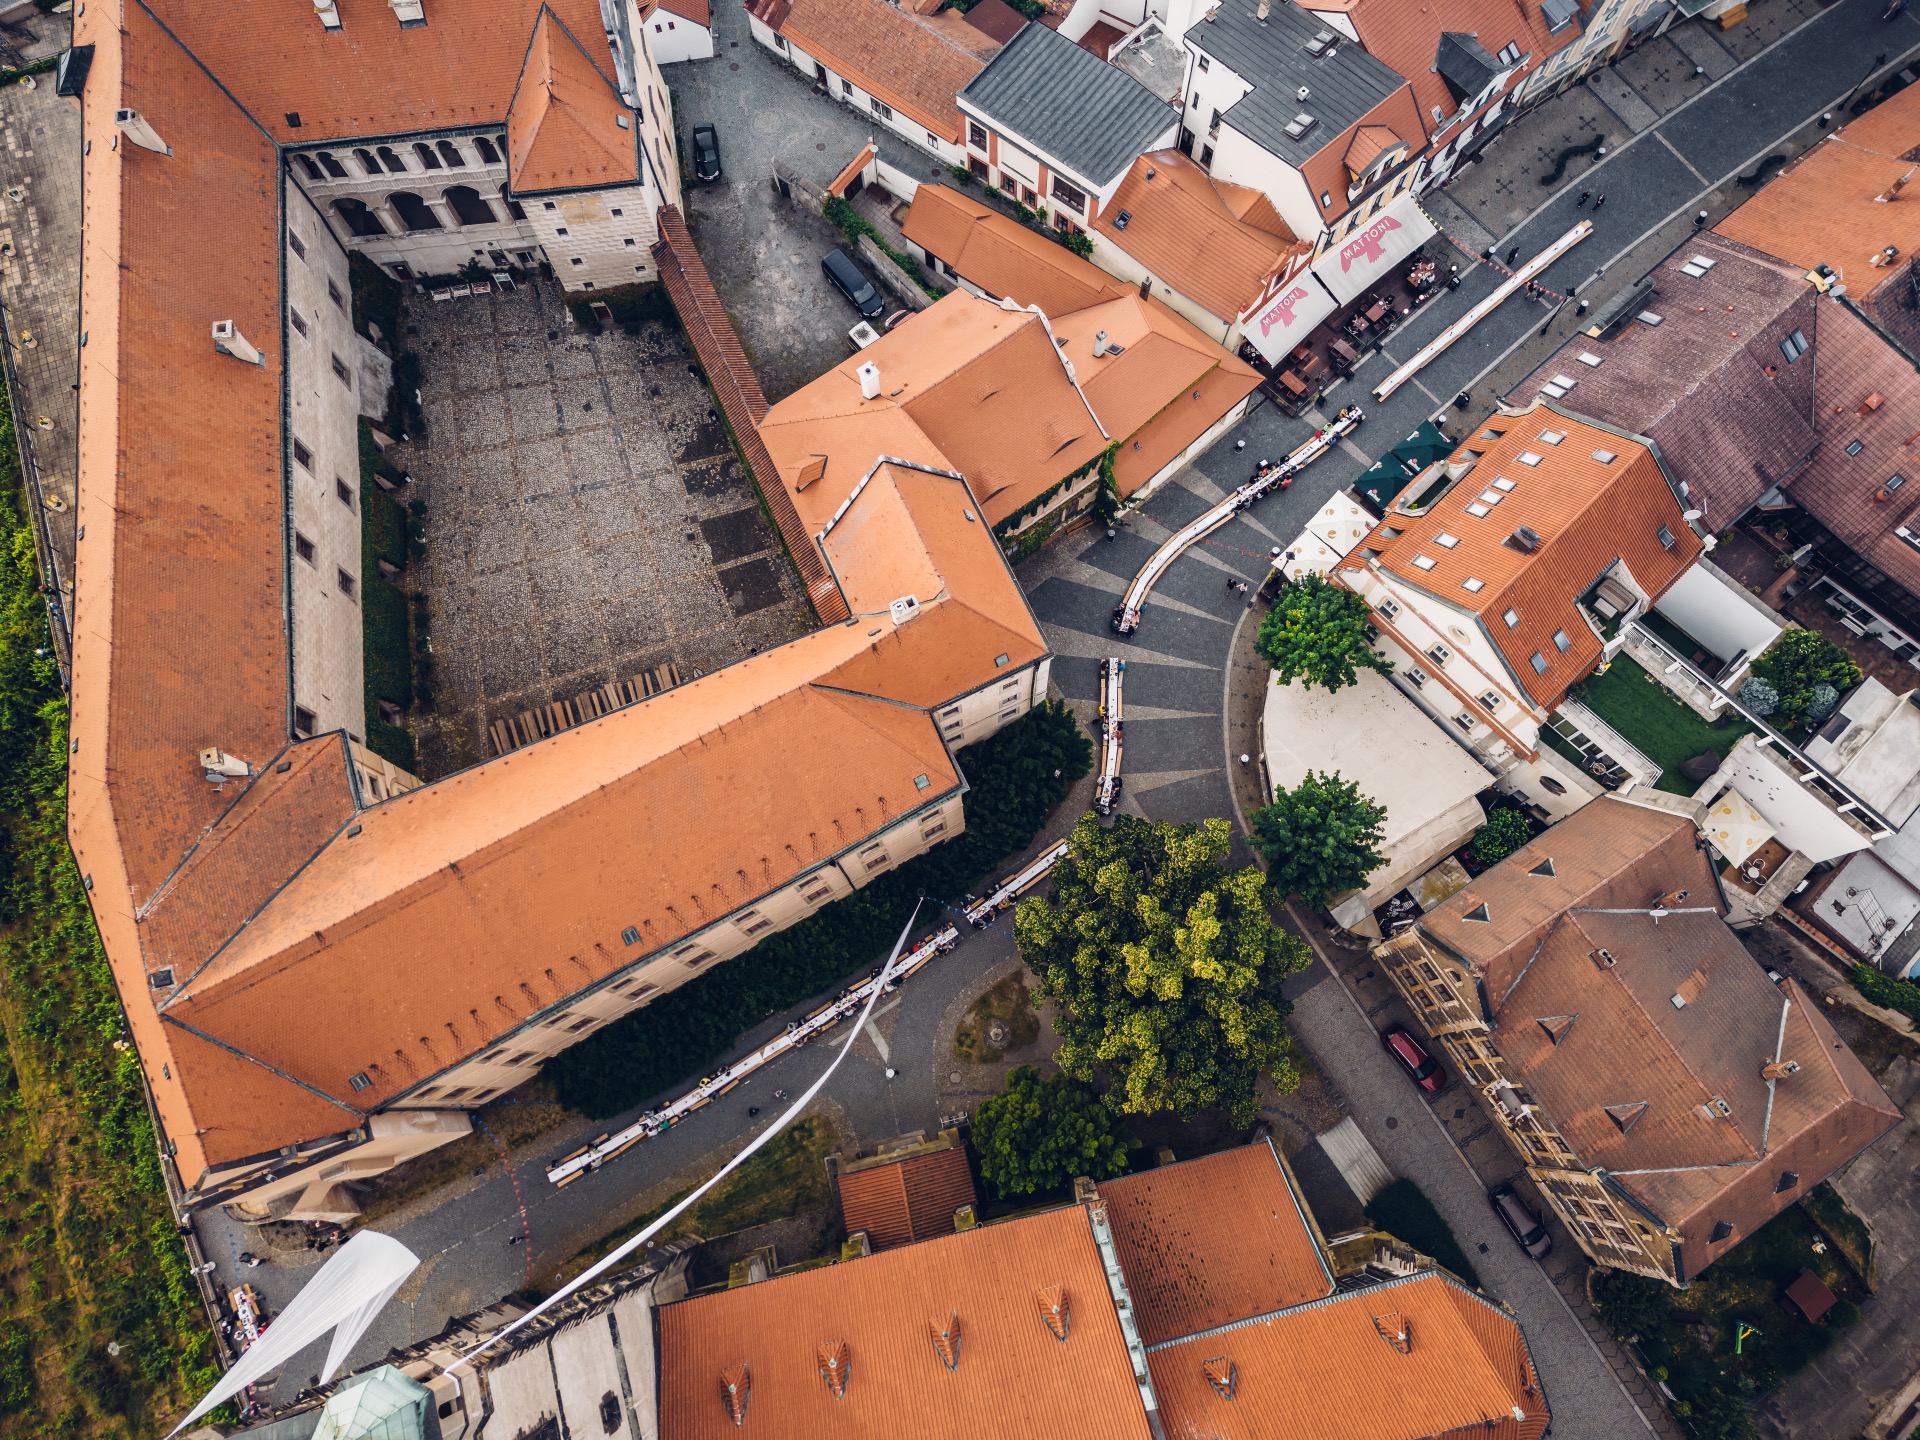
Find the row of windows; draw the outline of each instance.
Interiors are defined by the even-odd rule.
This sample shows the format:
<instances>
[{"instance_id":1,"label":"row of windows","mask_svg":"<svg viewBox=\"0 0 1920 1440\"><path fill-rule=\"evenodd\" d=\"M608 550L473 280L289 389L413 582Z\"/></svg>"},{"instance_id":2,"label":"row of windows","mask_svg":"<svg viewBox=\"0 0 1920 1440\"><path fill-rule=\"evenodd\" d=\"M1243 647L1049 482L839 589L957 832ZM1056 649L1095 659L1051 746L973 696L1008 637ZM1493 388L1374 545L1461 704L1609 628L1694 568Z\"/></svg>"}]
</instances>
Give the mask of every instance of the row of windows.
<instances>
[{"instance_id":1,"label":"row of windows","mask_svg":"<svg viewBox=\"0 0 1920 1440\"><path fill-rule=\"evenodd\" d=\"M414 164L410 165L395 146L355 147L351 153L363 177L372 177L468 167L467 154L453 140L443 139L433 144L418 141L412 145ZM317 182L356 178L332 151L295 154L294 159L309 179ZM505 137L470 136L481 165L501 164L506 151Z\"/></svg>"}]
</instances>

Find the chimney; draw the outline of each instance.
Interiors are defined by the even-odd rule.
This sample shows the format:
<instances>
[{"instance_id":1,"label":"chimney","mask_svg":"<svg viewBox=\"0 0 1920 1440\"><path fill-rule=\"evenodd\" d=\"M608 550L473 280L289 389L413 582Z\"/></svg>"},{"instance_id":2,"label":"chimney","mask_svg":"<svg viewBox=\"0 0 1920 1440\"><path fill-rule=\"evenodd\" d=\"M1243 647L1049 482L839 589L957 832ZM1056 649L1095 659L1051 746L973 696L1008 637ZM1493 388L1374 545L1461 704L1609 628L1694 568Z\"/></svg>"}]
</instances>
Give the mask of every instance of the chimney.
<instances>
[{"instance_id":1,"label":"chimney","mask_svg":"<svg viewBox=\"0 0 1920 1440\"><path fill-rule=\"evenodd\" d=\"M1761 1079L1768 1081L1778 1081L1783 1080L1797 1073L1800 1067L1797 1061L1770 1061L1763 1063L1761 1070Z\"/></svg>"},{"instance_id":2,"label":"chimney","mask_svg":"<svg viewBox=\"0 0 1920 1440\"><path fill-rule=\"evenodd\" d=\"M1914 171L1910 170L1894 180L1887 190L1875 197L1876 203L1886 203L1894 201L1912 178Z\"/></svg>"},{"instance_id":3,"label":"chimney","mask_svg":"<svg viewBox=\"0 0 1920 1440\"><path fill-rule=\"evenodd\" d=\"M1520 525L1511 535L1508 542L1514 549L1526 554L1533 554L1540 546L1540 537L1530 526Z\"/></svg>"},{"instance_id":4,"label":"chimney","mask_svg":"<svg viewBox=\"0 0 1920 1440\"><path fill-rule=\"evenodd\" d=\"M1300 102L1304 102L1308 100L1310 95L1310 88L1304 85L1297 88L1296 93L1296 99Z\"/></svg>"},{"instance_id":5,"label":"chimney","mask_svg":"<svg viewBox=\"0 0 1920 1440\"><path fill-rule=\"evenodd\" d=\"M1093 354L1095 358L1104 357L1108 352L1108 332L1101 330L1096 332L1093 343Z\"/></svg>"},{"instance_id":6,"label":"chimney","mask_svg":"<svg viewBox=\"0 0 1920 1440\"><path fill-rule=\"evenodd\" d=\"M1689 897L1690 892L1686 889L1679 889L1662 894L1655 899L1650 909L1656 911L1664 911L1676 908L1684 903Z\"/></svg>"},{"instance_id":7,"label":"chimney","mask_svg":"<svg viewBox=\"0 0 1920 1440\"><path fill-rule=\"evenodd\" d=\"M872 400L880 397L880 376L877 366L870 361L861 363L856 372L860 382L863 399Z\"/></svg>"},{"instance_id":8,"label":"chimney","mask_svg":"<svg viewBox=\"0 0 1920 1440\"><path fill-rule=\"evenodd\" d=\"M115 124L131 142L158 153L171 156L172 150L138 111L130 109L120 109L115 111Z\"/></svg>"},{"instance_id":9,"label":"chimney","mask_svg":"<svg viewBox=\"0 0 1920 1440\"><path fill-rule=\"evenodd\" d=\"M203 749L199 755L199 762L208 781L217 784L229 778L249 778L252 773L251 767L244 761L232 756L216 746Z\"/></svg>"},{"instance_id":10,"label":"chimney","mask_svg":"<svg viewBox=\"0 0 1920 1440\"><path fill-rule=\"evenodd\" d=\"M212 323L211 331L216 350L257 366L265 364L261 353L238 332L235 322L229 319Z\"/></svg>"},{"instance_id":11,"label":"chimney","mask_svg":"<svg viewBox=\"0 0 1920 1440\"><path fill-rule=\"evenodd\" d=\"M1265 24L1269 18L1271 6L1271 0L1259 0L1254 17L1261 23Z\"/></svg>"},{"instance_id":12,"label":"chimney","mask_svg":"<svg viewBox=\"0 0 1920 1440\"><path fill-rule=\"evenodd\" d=\"M313 0L315 14L326 30L339 30L343 23L338 10L336 0Z\"/></svg>"}]
</instances>

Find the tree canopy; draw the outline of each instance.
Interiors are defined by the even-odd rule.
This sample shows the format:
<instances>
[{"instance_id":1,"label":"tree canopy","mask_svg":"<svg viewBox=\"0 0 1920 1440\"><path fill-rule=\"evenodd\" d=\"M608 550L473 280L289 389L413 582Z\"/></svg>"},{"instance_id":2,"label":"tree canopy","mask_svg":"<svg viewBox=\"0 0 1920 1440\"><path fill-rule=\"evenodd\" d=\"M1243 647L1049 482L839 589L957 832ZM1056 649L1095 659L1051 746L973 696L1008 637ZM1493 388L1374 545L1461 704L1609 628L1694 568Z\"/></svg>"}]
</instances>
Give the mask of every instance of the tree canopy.
<instances>
[{"instance_id":1,"label":"tree canopy","mask_svg":"<svg viewBox=\"0 0 1920 1440\"><path fill-rule=\"evenodd\" d=\"M1862 673L1841 648L1815 630L1788 629L1752 664L1752 672L1769 683L1779 696L1774 722L1791 728L1818 720L1817 711L1823 701L1829 711L1833 702L1821 691L1842 692L1861 681Z\"/></svg>"},{"instance_id":2,"label":"tree canopy","mask_svg":"<svg viewBox=\"0 0 1920 1440\"><path fill-rule=\"evenodd\" d=\"M1114 1080L1106 1102L1127 1114L1172 1110L1185 1117L1204 1107L1223 1107L1239 1125L1250 1123L1257 1110L1256 1086L1263 1071L1283 1093L1299 1084L1284 1021L1290 1007L1280 993L1281 981L1312 962L1306 943L1274 926L1268 909L1276 897L1257 868L1228 869L1229 828L1224 819L1179 826L1120 815L1108 829L1090 814L1074 828L1069 855L1054 869L1055 894L1022 901L1015 914L1015 940L1046 995L1062 1007L1054 1026L1064 1040L1055 1058L1065 1072L1086 1081L1102 1070Z\"/></svg>"},{"instance_id":3,"label":"tree canopy","mask_svg":"<svg viewBox=\"0 0 1920 1440\"><path fill-rule=\"evenodd\" d=\"M981 1158L981 1174L1003 1199L1052 1190L1083 1174L1099 1181L1125 1172L1128 1152L1137 1146L1120 1119L1089 1084L1062 1073L1043 1079L1032 1066L1022 1066L1009 1073L1002 1093L981 1102L974 1115L971 1138Z\"/></svg>"},{"instance_id":4,"label":"tree canopy","mask_svg":"<svg viewBox=\"0 0 1920 1440\"><path fill-rule=\"evenodd\" d=\"M1249 844L1269 862L1268 882L1283 895L1298 895L1312 905L1322 905L1328 896L1361 887L1386 858L1380 851L1386 810L1361 793L1355 783L1343 780L1338 773L1309 772L1292 791L1276 789L1273 803L1251 812Z\"/></svg>"},{"instance_id":5,"label":"tree canopy","mask_svg":"<svg viewBox=\"0 0 1920 1440\"><path fill-rule=\"evenodd\" d=\"M1308 573L1290 582L1281 592L1261 623L1255 646L1284 683L1303 678L1307 683L1334 691L1357 682L1357 671L1362 668L1391 674L1392 662L1374 650L1364 630L1369 623L1369 608L1361 595Z\"/></svg>"}]
</instances>

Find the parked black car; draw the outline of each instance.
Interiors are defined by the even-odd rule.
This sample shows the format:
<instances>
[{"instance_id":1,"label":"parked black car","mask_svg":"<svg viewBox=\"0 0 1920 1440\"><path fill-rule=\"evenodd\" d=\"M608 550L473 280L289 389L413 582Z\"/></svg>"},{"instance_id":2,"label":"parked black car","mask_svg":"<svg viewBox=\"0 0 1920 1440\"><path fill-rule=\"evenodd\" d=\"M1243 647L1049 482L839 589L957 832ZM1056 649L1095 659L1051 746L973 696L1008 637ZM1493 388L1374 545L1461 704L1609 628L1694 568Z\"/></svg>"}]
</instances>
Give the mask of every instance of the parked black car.
<instances>
[{"instance_id":1,"label":"parked black car","mask_svg":"<svg viewBox=\"0 0 1920 1440\"><path fill-rule=\"evenodd\" d=\"M1540 1218L1533 1212L1510 1186L1501 1186L1489 1193L1489 1200L1496 1215L1516 1241L1528 1255L1541 1260L1551 1251L1551 1238Z\"/></svg>"},{"instance_id":2,"label":"parked black car","mask_svg":"<svg viewBox=\"0 0 1920 1440\"><path fill-rule=\"evenodd\" d=\"M857 310L863 319L871 321L881 319L886 309L885 300L873 282L845 252L836 248L823 257L821 267L827 278Z\"/></svg>"},{"instance_id":3,"label":"parked black car","mask_svg":"<svg viewBox=\"0 0 1920 1440\"><path fill-rule=\"evenodd\" d=\"M692 143L694 154L694 172L697 179L704 182L712 182L720 180L723 174L716 128L711 123L694 126L692 133Z\"/></svg>"}]
</instances>

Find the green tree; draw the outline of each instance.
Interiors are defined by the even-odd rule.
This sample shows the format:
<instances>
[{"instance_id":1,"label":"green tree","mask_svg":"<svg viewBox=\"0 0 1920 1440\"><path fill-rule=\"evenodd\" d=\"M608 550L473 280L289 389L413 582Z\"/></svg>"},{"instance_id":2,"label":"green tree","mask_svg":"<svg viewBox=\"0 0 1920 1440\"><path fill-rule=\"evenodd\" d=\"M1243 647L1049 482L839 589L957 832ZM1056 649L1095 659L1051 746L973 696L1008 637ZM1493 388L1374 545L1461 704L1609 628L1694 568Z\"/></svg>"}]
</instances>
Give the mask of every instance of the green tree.
<instances>
[{"instance_id":1,"label":"green tree","mask_svg":"<svg viewBox=\"0 0 1920 1440\"><path fill-rule=\"evenodd\" d=\"M1269 862L1268 880L1281 895L1301 895L1310 905L1322 905L1328 896L1362 887L1368 875L1386 862L1379 850L1386 812L1337 773L1309 772L1293 791L1276 789L1273 803L1251 813L1250 845Z\"/></svg>"},{"instance_id":2,"label":"green tree","mask_svg":"<svg viewBox=\"0 0 1920 1440\"><path fill-rule=\"evenodd\" d=\"M1531 829L1523 815L1514 809L1501 808L1493 811L1485 824L1476 831L1471 843L1474 855L1482 863L1491 865L1505 858L1527 843L1531 836Z\"/></svg>"},{"instance_id":3,"label":"green tree","mask_svg":"<svg viewBox=\"0 0 1920 1440\"><path fill-rule=\"evenodd\" d=\"M1356 682L1360 667L1386 674L1392 671L1392 662L1374 650L1364 631L1369 622L1369 609L1362 596L1309 573L1287 584L1263 620L1255 644L1259 652L1272 665L1283 682L1304 678L1307 683L1335 691Z\"/></svg>"},{"instance_id":4,"label":"green tree","mask_svg":"<svg viewBox=\"0 0 1920 1440\"><path fill-rule=\"evenodd\" d=\"M1009 1073L1002 1093L981 1102L974 1117L971 1138L981 1158L982 1175L1003 1199L1052 1190L1083 1174L1099 1181L1125 1172L1128 1152L1137 1146L1121 1120L1090 1085L1062 1073L1043 1079L1032 1066L1022 1066Z\"/></svg>"},{"instance_id":5,"label":"green tree","mask_svg":"<svg viewBox=\"0 0 1920 1440\"><path fill-rule=\"evenodd\" d=\"M1845 652L1819 632L1805 629L1787 629L1752 665L1753 672L1770 683L1779 695L1776 723L1791 727L1801 724L1822 697L1816 694L1816 688L1825 685L1840 693L1861 681L1863 671L1848 658Z\"/></svg>"},{"instance_id":6,"label":"green tree","mask_svg":"<svg viewBox=\"0 0 1920 1440\"><path fill-rule=\"evenodd\" d=\"M1015 913L1015 938L1044 995L1062 1007L1054 1026L1064 1040L1055 1058L1065 1072L1085 1081L1102 1069L1115 1081L1106 1102L1132 1115L1171 1109L1186 1118L1204 1107L1223 1107L1239 1125L1250 1123L1257 1109L1256 1088L1263 1071L1284 1094L1299 1084L1284 1021L1289 1009L1280 982L1312 961L1306 943L1274 926L1268 909L1276 896L1256 868L1228 870L1229 826L1220 818L1182 826L1121 816L1107 829L1090 813L1073 830L1069 855L1054 869L1055 895L1024 900Z\"/></svg>"}]
</instances>

